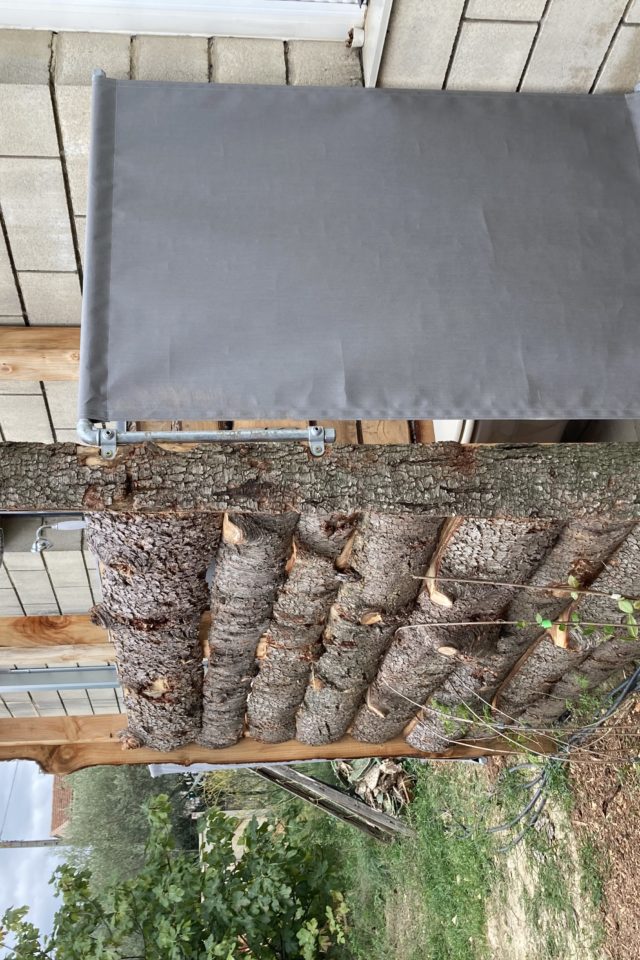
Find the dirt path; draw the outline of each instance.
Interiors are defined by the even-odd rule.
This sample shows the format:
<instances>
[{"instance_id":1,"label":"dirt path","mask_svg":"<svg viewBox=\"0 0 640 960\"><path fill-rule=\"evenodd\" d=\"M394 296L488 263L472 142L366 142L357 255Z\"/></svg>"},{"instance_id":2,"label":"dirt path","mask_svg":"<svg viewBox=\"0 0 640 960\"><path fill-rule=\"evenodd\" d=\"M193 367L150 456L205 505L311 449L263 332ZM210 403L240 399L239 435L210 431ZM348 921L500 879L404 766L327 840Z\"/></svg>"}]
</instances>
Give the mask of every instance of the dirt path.
<instances>
[{"instance_id":1,"label":"dirt path","mask_svg":"<svg viewBox=\"0 0 640 960\"><path fill-rule=\"evenodd\" d=\"M575 762L571 768L571 781L574 800L572 818L576 837L591 850L598 861L603 875L601 914L605 932L603 948L604 956L613 960L638 960L640 956L640 762L632 762L640 750L640 701L637 697L613 720L602 739L592 746L602 755L589 763Z\"/></svg>"}]
</instances>

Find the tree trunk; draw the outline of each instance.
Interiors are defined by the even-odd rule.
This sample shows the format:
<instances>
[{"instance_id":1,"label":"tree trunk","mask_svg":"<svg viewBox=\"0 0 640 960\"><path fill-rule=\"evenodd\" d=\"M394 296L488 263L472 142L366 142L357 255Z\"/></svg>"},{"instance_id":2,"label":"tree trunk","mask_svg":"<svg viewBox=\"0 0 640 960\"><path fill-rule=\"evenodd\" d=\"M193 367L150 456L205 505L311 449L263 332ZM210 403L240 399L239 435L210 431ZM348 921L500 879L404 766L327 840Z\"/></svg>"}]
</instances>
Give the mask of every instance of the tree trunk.
<instances>
[{"instance_id":1,"label":"tree trunk","mask_svg":"<svg viewBox=\"0 0 640 960\"><path fill-rule=\"evenodd\" d=\"M426 581L410 624L396 636L368 693L367 701L357 715L352 731L355 738L376 743L398 734L433 694L444 704L455 703L460 685L469 693L476 692L477 682L474 672L475 657L495 644L499 627L455 626L460 621L490 621L500 617L515 592L512 587L431 580ZM510 521L458 520L449 524L430 569L434 577L503 581L520 584L529 576L558 535L558 525L545 521ZM420 749L441 749L452 733L444 733L440 715L432 710L420 715L420 722L410 734L411 742L420 741ZM447 678L455 672L457 679L456 687L447 688ZM462 733L456 728L454 736ZM425 745L434 742L438 747Z\"/></svg>"},{"instance_id":2,"label":"tree trunk","mask_svg":"<svg viewBox=\"0 0 640 960\"><path fill-rule=\"evenodd\" d=\"M157 517L105 513L87 515L87 536L90 547L100 561L104 602L95 609L95 619L108 628L115 646L129 724L123 742L129 746L145 745L162 750L169 750L193 741L200 731L202 712L202 651L199 636L199 620L208 602L208 589L205 578L207 567L216 551L220 534L220 516Z\"/></svg>"},{"instance_id":3,"label":"tree trunk","mask_svg":"<svg viewBox=\"0 0 640 960\"><path fill-rule=\"evenodd\" d=\"M265 648L259 663L259 672L253 683L248 702L248 733L254 738L270 742L281 742L295 738L296 729L295 716L303 697L312 668L322 649L321 640L326 621L344 575L335 565L355 528L356 518L341 515L326 517L309 515L301 518L295 537L295 550L287 579L280 590L273 609L272 621L264 638Z\"/></svg>"},{"instance_id":4,"label":"tree trunk","mask_svg":"<svg viewBox=\"0 0 640 960\"><path fill-rule=\"evenodd\" d=\"M255 671L258 644L270 621L276 594L285 576L285 566L292 553L292 537L299 515L290 512L280 516L258 515L251 517L235 515L223 523L223 542L216 563L216 572L212 594L212 621L209 640L210 656L204 686L203 720L198 742L204 746L219 747L233 745L242 736L249 689Z\"/></svg>"},{"instance_id":5,"label":"tree trunk","mask_svg":"<svg viewBox=\"0 0 640 960\"><path fill-rule=\"evenodd\" d=\"M102 460L93 449L67 444L46 445L5 443L0 451L0 511L113 510L141 512L186 511L278 512L296 510L329 514L371 510L400 514L419 513L425 516L526 517L580 518L593 516L620 521L640 519L640 452L635 443L465 446L454 444L363 446L336 446L317 460L301 445L285 444L203 445L179 452L165 450L154 444L121 448L114 461Z\"/></svg>"},{"instance_id":6,"label":"tree trunk","mask_svg":"<svg viewBox=\"0 0 640 960\"><path fill-rule=\"evenodd\" d=\"M316 664L297 719L296 738L306 743L330 742L343 736L376 673L382 656L395 631L408 617L422 585L421 580L435 547L440 521L412 516L407 517L370 513L356 532L349 556L344 559L350 573L339 589L324 635L324 651Z\"/></svg>"}]
</instances>

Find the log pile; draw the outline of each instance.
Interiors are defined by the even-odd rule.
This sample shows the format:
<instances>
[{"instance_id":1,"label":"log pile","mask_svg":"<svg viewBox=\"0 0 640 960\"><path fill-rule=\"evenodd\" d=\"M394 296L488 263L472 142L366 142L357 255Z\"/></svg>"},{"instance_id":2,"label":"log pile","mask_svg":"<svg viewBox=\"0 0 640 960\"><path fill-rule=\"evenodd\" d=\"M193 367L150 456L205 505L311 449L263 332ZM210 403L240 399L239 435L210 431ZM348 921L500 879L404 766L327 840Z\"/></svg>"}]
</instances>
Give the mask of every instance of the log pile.
<instances>
[{"instance_id":1,"label":"log pile","mask_svg":"<svg viewBox=\"0 0 640 960\"><path fill-rule=\"evenodd\" d=\"M347 733L365 743L383 743L401 734L414 748L438 752L467 737L489 735L497 725L549 730L570 703L640 657L640 643L624 634L623 617L611 595L640 596L640 533L634 521L433 517L420 512L392 513L374 509L330 512L290 509L276 512L154 514L106 512L88 514L89 541L101 564L105 599L94 615L112 631L129 719L126 743L168 750L194 741L206 746L229 746L246 735L275 744L294 739L313 746L337 741ZM205 677L198 628L204 609L211 607L208 668ZM616 630L583 630L586 623L616 624Z\"/></svg>"}]
</instances>

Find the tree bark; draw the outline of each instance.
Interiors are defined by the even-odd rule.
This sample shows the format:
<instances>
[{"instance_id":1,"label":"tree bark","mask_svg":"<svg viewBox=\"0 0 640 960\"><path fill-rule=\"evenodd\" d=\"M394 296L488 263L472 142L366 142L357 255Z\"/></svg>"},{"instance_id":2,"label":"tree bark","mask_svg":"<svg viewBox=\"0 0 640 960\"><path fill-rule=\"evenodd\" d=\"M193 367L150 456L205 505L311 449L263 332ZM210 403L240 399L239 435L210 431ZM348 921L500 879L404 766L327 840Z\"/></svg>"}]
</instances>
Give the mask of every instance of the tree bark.
<instances>
[{"instance_id":1,"label":"tree bark","mask_svg":"<svg viewBox=\"0 0 640 960\"><path fill-rule=\"evenodd\" d=\"M233 745L242 736L249 688L256 669L256 655L259 642L270 621L276 593L285 576L285 566L291 554L293 533L299 516L295 513L289 512L280 516L258 515L251 517L233 515L223 527L223 539L228 531L217 559L212 595L212 621L209 640L210 656L204 686L203 720L198 742L204 746L219 747Z\"/></svg>"},{"instance_id":2,"label":"tree bark","mask_svg":"<svg viewBox=\"0 0 640 960\"><path fill-rule=\"evenodd\" d=\"M199 621L208 601L208 590L205 578L207 567L217 549L220 533L220 516L156 517L106 513L87 515L87 536L89 545L100 561L104 602L93 612L97 621L109 629L116 651L127 711L128 728L123 737L127 746L144 745L162 750L169 750L193 741L199 732L202 714L202 653L199 635Z\"/></svg>"},{"instance_id":3,"label":"tree bark","mask_svg":"<svg viewBox=\"0 0 640 960\"><path fill-rule=\"evenodd\" d=\"M296 737L307 744L330 742L343 736L376 673L382 656L395 631L409 616L422 584L421 580L435 547L440 522L414 516L397 516L372 513L367 515L356 533L347 563L349 574L339 591L324 634L324 650L314 669L296 723Z\"/></svg>"},{"instance_id":4,"label":"tree bark","mask_svg":"<svg viewBox=\"0 0 640 960\"><path fill-rule=\"evenodd\" d=\"M599 627L589 636L580 630L569 628L567 632L567 649L556 646L546 634L501 693L498 704L502 718L519 719L539 698L547 696L569 670L577 668L597 650L602 650L595 662L606 655L605 651L613 642ZM631 532L610 557L601 574L592 581L591 588L608 596L582 595L572 608L582 623L621 623L623 615L608 594L636 597L640 595L640 529L635 525Z\"/></svg>"},{"instance_id":5,"label":"tree bark","mask_svg":"<svg viewBox=\"0 0 640 960\"><path fill-rule=\"evenodd\" d=\"M461 686L470 694L476 691L477 680L474 674L474 657L493 646L499 627L454 625L461 621L490 621L500 617L514 593L513 587L451 581L440 582L427 579L409 626L397 634L368 693L367 701L357 714L352 731L355 738L376 743L398 734L434 694L442 704L455 704ZM558 535L558 526L550 521L459 520L449 526L439 547L437 561L430 566L435 576L465 580L492 580L519 584L527 578ZM412 743L436 743L439 750L452 733L445 736L439 714L427 710L409 735ZM456 672L456 687L447 687L447 679Z\"/></svg>"},{"instance_id":6,"label":"tree bark","mask_svg":"<svg viewBox=\"0 0 640 960\"><path fill-rule=\"evenodd\" d=\"M312 458L304 447L295 445L203 445L177 453L152 444L121 449L113 462L102 460L94 450L67 444L42 445L6 443L0 451L0 511L116 510L140 512L187 511L280 512L292 509L329 514L371 510L404 514L415 512L426 516L527 517L574 518L594 516L619 521L640 519L640 453L635 443L467 446L445 444L333 447L321 459Z\"/></svg>"},{"instance_id":7,"label":"tree bark","mask_svg":"<svg viewBox=\"0 0 640 960\"><path fill-rule=\"evenodd\" d=\"M273 610L273 617L264 638L264 653L259 662L259 672L253 683L248 701L248 734L254 738L270 742L283 742L296 736L296 712L302 700L312 668L322 649L321 640L327 618L344 576L335 565L353 532L357 520L354 516L335 515L328 517L308 515L301 518L295 537L295 551L288 577L279 592Z\"/></svg>"}]
</instances>

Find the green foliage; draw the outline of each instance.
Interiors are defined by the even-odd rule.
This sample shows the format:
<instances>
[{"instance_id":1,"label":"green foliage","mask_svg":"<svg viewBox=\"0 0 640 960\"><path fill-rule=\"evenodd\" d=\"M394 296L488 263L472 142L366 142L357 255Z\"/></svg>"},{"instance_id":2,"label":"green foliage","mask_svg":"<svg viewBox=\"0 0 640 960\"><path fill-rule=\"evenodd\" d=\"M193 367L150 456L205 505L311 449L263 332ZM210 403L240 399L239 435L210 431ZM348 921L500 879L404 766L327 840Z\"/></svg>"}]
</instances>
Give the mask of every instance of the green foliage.
<instances>
[{"instance_id":1,"label":"green foliage","mask_svg":"<svg viewBox=\"0 0 640 960\"><path fill-rule=\"evenodd\" d=\"M146 767L137 765L128 766L98 767L80 771L69 778L74 793L70 822L65 832L65 843L69 848L69 859L74 865L89 869L93 890L98 891L135 873L144 861L144 852L149 833L149 824L144 802L170 789L171 793L171 817L178 846L187 849L196 849L198 843L197 830L192 819L184 811L184 801L178 791L184 778L177 776L167 776L155 779L151 777Z\"/></svg>"},{"instance_id":2,"label":"green foliage","mask_svg":"<svg viewBox=\"0 0 640 960\"><path fill-rule=\"evenodd\" d=\"M171 823L171 809L167 796L157 796L146 807L150 827L143 865L136 876L113 885L98 896L93 892L88 871L63 864L51 879L62 900L51 937L42 937L26 919L25 909L7 911L3 919L0 945L9 946L8 960L195 960L281 960L298 957L309 960L345 956L338 952L344 941L346 907L341 893L331 890L331 863L316 840L300 824L290 831L251 820L242 836L243 854L238 860L231 845L236 822L213 810L206 819L206 832L200 858L177 849Z\"/></svg>"}]
</instances>

